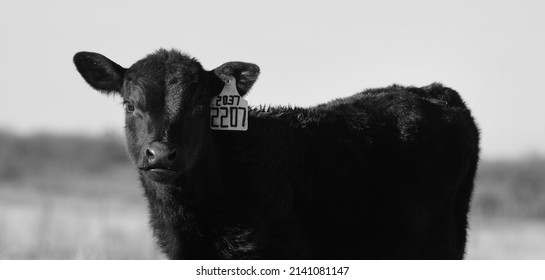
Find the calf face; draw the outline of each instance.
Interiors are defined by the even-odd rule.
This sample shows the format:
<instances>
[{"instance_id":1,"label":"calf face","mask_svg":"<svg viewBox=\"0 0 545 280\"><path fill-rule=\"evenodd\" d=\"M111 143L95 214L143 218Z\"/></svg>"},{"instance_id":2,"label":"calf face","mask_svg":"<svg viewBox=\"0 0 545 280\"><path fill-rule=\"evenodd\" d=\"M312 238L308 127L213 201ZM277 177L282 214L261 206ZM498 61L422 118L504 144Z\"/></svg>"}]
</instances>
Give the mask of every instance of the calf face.
<instances>
[{"instance_id":1,"label":"calf face","mask_svg":"<svg viewBox=\"0 0 545 280\"><path fill-rule=\"evenodd\" d=\"M101 54L89 52L79 52L74 57L74 62L80 74L94 89L106 94L116 94L122 97L125 110L125 128L129 154L131 159L145 177L158 182L167 182L176 179L179 175L193 166L202 150L205 142L210 138L209 119L210 100L222 91L225 79L230 76L236 79L238 93L243 96L249 91L259 75L259 67L255 64L240 62L228 62L211 71L205 71L197 60L174 50L169 51L161 49L139 61L127 69L122 67Z\"/></svg>"}]
</instances>

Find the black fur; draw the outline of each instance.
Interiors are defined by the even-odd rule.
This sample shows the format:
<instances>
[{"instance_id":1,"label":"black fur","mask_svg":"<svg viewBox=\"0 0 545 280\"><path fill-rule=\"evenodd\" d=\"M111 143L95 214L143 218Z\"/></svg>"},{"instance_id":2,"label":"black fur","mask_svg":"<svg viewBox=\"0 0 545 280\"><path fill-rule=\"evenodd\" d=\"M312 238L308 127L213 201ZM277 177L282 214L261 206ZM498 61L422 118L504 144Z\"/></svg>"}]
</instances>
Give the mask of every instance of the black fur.
<instances>
[{"instance_id":1,"label":"black fur","mask_svg":"<svg viewBox=\"0 0 545 280\"><path fill-rule=\"evenodd\" d=\"M240 93L246 94L257 78L260 69L252 64L241 63L225 64L212 71L205 71L197 61L176 51L159 50L125 70L98 54L77 54L74 60L80 73L93 87L103 91L112 91L120 73L124 73L123 85L118 91L127 104L133 104L137 109L126 114L126 132L130 155L138 168L142 165L142 148L154 141L168 142L178 146L182 154L177 175L158 180L139 168L139 174L149 204L151 224L160 247L170 259L459 259L464 257L468 211L479 154L479 132L470 113L456 92L439 84L420 88L398 86L369 90L308 109L281 107L251 110L248 132L213 131L209 129L209 100L222 91L221 74L235 75Z\"/></svg>"},{"instance_id":2,"label":"black fur","mask_svg":"<svg viewBox=\"0 0 545 280\"><path fill-rule=\"evenodd\" d=\"M105 93L116 92L121 91L125 69L100 54L88 52L79 52L74 56L73 60L79 72L81 73L83 78L95 89Z\"/></svg>"}]
</instances>

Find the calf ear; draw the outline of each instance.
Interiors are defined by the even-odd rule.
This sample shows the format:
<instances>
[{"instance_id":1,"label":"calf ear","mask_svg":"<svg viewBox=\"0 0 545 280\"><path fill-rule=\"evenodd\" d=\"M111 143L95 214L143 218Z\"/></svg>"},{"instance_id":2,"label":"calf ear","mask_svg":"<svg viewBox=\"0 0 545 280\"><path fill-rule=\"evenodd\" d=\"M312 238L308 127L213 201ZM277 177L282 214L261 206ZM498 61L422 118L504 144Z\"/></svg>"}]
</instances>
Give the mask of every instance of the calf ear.
<instances>
[{"instance_id":1,"label":"calf ear","mask_svg":"<svg viewBox=\"0 0 545 280\"><path fill-rule=\"evenodd\" d=\"M232 76L236 79L237 85L237 89L240 95L243 96L247 94L257 79L260 72L260 68L255 64L243 62L227 62L218 67L213 70L216 75L223 80L228 76Z\"/></svg>"},{"instance_id":2,"label":"calf ear","mask_svg":"<svg viewBox=\"0 0 545 280\"><path fill-rule=\"evenodd\" d=\"M95 89L104 93L116 92L120 92L123 84L123 80L126 69L120 66L106 57L100 54L91 52L79 52L74 55L73 61L78 71L89 85Z\"/></svg>"}]
</instances>

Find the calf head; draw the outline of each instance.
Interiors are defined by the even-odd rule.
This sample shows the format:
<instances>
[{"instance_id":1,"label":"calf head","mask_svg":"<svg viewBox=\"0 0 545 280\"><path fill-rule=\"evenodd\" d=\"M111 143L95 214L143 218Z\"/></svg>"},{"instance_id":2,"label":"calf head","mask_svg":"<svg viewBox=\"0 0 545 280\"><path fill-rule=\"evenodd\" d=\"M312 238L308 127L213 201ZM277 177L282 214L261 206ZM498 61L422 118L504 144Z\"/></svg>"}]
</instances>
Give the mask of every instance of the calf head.
<instances>
[{"instance_id":1,"label":"calf head","mask_svg":"<svg viewBox=\"0 0 545 280\"><path fill-rule=\"evenodd\" d=\"M100 54L89 52L79 52L74 57L74 62L79 72L90 86L105 94L116 94L122 98L125 111L125 131L130 157L144 177L158 182L171 181L192 167L198 159L211 135L209 128L209 112L211 99L222 91L225 78L229 76L235 77L239 94L243 96L247 94L259 75L259 67L255 64L240 62L228 62L210 71L205 71L197 60L174 50L169 51L162 49L139 61L126 69Z\"/></svg>"}]
</instances>

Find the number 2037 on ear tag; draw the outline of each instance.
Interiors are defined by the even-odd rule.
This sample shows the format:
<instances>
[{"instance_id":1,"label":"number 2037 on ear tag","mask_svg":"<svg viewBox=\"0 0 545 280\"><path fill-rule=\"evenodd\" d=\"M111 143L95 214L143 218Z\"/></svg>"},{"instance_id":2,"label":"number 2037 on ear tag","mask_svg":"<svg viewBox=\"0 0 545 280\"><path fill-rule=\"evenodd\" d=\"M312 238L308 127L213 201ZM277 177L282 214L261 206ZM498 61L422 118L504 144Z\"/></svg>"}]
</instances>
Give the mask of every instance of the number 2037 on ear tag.
<instances>
[{"instance_id":1,"label":"number 2037 on ear tag","mask_svg":"<svg viewBox=\"0 0 545 280\"><path fill-rule=\"evenodd\" d=\"M213 130L247 131L248 127L248 102L241 97L236 88L236 79L230 76L225 79L225 84L223 90L219 95L212 98L210 112L210 128Z\"/></svg>"}]
</instances>

